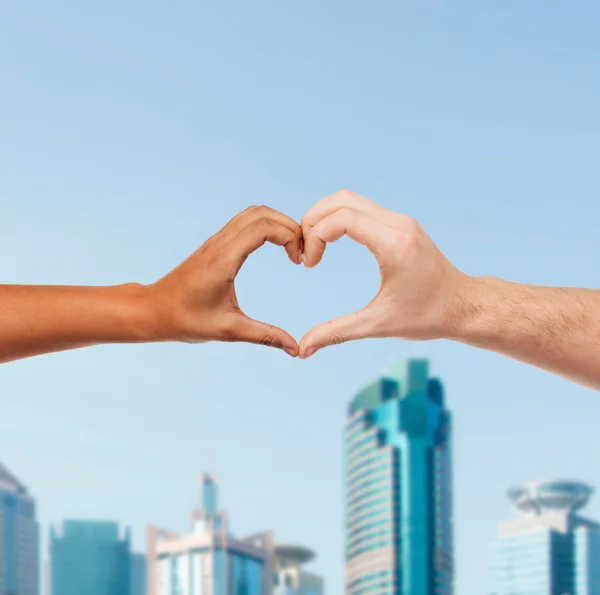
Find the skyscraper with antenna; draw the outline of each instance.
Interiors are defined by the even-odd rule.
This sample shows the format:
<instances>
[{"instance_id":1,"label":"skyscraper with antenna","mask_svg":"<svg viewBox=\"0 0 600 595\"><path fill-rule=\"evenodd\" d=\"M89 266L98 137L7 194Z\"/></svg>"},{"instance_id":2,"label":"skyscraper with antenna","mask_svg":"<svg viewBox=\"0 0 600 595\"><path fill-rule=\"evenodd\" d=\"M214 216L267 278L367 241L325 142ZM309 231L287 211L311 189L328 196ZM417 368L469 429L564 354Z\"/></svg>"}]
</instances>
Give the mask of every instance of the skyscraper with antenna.
<instances>
[{"instance_id":1,"label":"skyscraper with antenna","mask_svg":"<svg viewBox=\"0 0 600 595\"><path fill-rule=\"evenodd\" d=\"M227 513L220 508L217 478L211 474L203 474L201 481L201 507L192 513L190 534L180 535L155 527L149 527L147 547L148 571L148 595L323 595L323 582L320 577L305 570L303 566L314 559L315 555L311 550L295 545L277 545L271 532L263 532L240 539L233 536Z\"/></svg>"}]
</instances>

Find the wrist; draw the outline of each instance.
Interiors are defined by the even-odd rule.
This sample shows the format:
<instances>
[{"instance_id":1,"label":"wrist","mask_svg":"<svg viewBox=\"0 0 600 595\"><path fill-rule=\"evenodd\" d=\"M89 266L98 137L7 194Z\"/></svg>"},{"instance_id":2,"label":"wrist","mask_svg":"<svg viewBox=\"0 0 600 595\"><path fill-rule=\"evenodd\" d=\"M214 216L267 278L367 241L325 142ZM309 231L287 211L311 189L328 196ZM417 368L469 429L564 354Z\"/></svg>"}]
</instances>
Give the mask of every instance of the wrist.
<instances>
[{"instance_id":1,"label":"wrist","mask_svg":"<svg viewBox=\"0 0 600 595\"><path fill-rule=\"evenodd\" d=\"M475 336L482 333L492 322L493 304L497 303L500 295L497 286L500 280L490 276L478 277L464 275L456 287L450 309L449 324L444 338L461 342L467 342Z\"/></svg>"},{"instance_id":2,"label":"wrist","mask_svg":"<svg viewBox=\"0 0 600 595\"><path fill-rule=\"evenodd\" d=\"M123 285L115 286L114 289L118 292L119 300L123 305L124 319L124 328L129 337L129 341L135 343L164 341L161 322L160 309L150 286L137 283L128 283Z\"/></svg>"}]
</instances>

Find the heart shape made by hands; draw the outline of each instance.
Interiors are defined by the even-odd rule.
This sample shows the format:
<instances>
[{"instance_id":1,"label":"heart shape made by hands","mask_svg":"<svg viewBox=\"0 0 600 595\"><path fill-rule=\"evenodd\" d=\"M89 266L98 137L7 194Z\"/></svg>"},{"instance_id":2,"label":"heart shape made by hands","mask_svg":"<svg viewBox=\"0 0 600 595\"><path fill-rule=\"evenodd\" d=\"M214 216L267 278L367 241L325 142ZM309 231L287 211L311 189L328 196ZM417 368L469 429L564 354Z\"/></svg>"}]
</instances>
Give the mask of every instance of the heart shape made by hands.
<instances>
[{"instance_id":1,"label":"heart shape made by hands","mask_svg":"<svg viewBox=\"0 0 600 595\"><path fill-rule=\"evenodd\" d=\"M348 191L341 191L316 203L303 217L299 225L283 215L288 230L279 234L267 226L255 248L267 241L284 246L291 260L308 268L316 267L322 259L327 244L336 241L345 235L368 248L376 257L380 270L381 286L373 300L359 311L319 324L307 332L298 345L288 333L271 325L269 332L264 325L261 331L269 338L258 342L275 343L273 330L284 335L280 341L284 349L293 355L307 358L323 347L358 339L380 337L398 337L414 340L426 340L443 336L445 320L453 290L462 275L443 255L416 221L406 216L389 210L365 198Z\"/></svg>"}]
</instances>

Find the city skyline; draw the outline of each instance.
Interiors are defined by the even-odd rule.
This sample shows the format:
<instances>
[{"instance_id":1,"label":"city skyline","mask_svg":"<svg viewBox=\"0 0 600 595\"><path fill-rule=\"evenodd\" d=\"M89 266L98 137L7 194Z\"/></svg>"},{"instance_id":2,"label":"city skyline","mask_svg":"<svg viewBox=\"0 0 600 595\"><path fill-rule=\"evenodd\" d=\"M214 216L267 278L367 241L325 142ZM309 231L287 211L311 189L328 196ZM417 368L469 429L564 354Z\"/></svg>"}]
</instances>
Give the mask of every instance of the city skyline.
<instances>
[{"instance_id":1,"label":"city skyline","mask_svg":"<svg viewBox=\"0 0 600 595\"><path fill-rule=\"evenodd\" d=\"M452 595L454 591L452 464L452 420L441 379L429 375L430 361L423 359L391 360L378 380L358 391L347 406L344 468L346 473L346 577L348 595L391 589L393 594ZM272 532L261 532L238 541L231 534L228 514L220 506L218 483L214 474L204 473L201 479L201 507L192 513L192 534L177 534L148 524L146 555L132 552L129 528L120 539L118 522L67 518L58 531L51 525L50 554L40 593L77 593L83 581L90 594L95 584L99 595L199 595L213 589L216 594L232 589L252 595L324 595L323 578L302 567L316 558L313 551L302 546L275 543ZM500 522L492 551L490 570L491 595L565 595L600 595L600 523L582 517L578 512L589 503L594 488L581 482L536 480L512 488L507 495L524 518ZM32 535L39 546L35 504L25 485L0 463L0 524L5 541L0 546L0 579L10 584L35 584L36 577L23 574L23 563L14 557L24 546L41 561L40 551L31 551ZM24 543L19 529L14 514L25 514L28 519ZM6 548L11 539L16 546Z\"/></svg>"},{"instance_id":2,"label":"city skyline","mask_svg":"<svg viewBox=\"0 0 600 595\"><path fill-rule=\"evenodd\" d=\"M314 551L303 546L274 542L272 532L265 532L237 540L231 535L227 513L219 508L218 485L214 475L204 473L201 480L202 506L192 513L192 533L182 536L151 525L147 525L147 553L133 552L130 527L121 528L116 521L69 518L48 528L50 537L48 553L40 551L39 528L35 519L35 502L28 493L26 487L0 462L0 583L9 595L77 595L83 590L91 595L200 595L204 593L223 594L233 592L248 595L324 595L324 581L319 575L304 568L317 557Z\"/></svg>"}]
</instances>

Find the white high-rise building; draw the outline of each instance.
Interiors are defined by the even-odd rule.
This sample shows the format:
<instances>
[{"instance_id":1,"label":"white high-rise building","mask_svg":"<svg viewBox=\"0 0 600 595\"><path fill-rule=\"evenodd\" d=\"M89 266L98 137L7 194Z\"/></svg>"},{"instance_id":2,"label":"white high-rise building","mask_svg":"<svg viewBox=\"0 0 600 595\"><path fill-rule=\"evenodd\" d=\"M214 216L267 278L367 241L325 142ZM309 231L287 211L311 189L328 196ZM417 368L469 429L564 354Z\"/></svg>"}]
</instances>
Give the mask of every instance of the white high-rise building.
<instances>
[{"instance_id":1,"label":"white high-rise building","mask_svg":"<svg viewBox=\"0 0 600 595\"><path fill-rule=\"evenodd\" d=\"M498 526L498 536L491 546L489 594L496 595L600 595L600 523L581 516L580 511L587 503L592 493L592 487L581 482L559 480L555 481L531 481L510 490L508 496L521 517L502 522Z\"/></svg>"},{"instance_id":2,"label":"white high-rise building","mask_svg":"<svg viewBox=\"0 0 600 595\"><path fill-rule=\"evenodd\" d=\"M231 535L228 515L219 508L217 484L214 477L206 474L202 480L202 509L192 514L192 534L179 535L154 527L149 527L147 564L148 568L148 595L323 595L323 580L318 576L305 571L301 566L314 558L312 551L300 546L279 546L274 543L273 536L269 531L240 539Z\"/></svg>"},{"instance_id":3,"label":"white high-rise building","mask_svg":"<svg viewBox=\"0 0 600 595\"><path fill-rule=\"evenodd\" d=\"M10 595L39 595L39 527L36 520L34 499L29 495L25 486L0 463L0 593Z\"/></svg>"}]
</instances>

